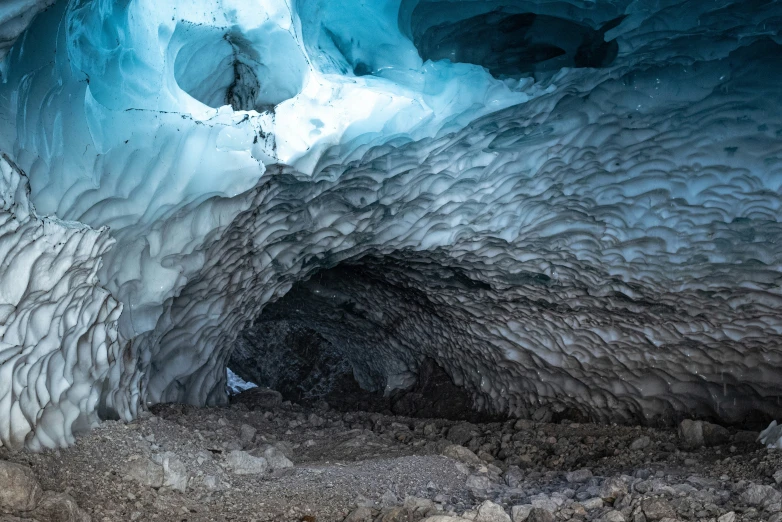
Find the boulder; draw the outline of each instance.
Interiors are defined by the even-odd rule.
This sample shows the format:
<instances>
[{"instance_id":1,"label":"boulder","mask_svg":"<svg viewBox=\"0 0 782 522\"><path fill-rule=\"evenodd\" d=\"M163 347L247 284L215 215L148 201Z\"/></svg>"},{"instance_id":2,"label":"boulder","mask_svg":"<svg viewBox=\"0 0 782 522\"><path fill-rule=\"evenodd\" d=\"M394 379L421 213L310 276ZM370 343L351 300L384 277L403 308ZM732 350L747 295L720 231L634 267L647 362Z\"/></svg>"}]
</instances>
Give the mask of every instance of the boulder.
<instances>
[{"instance_id":1,"label":"boulder","mask_svg":"<svg viewBox=\"0 0 782 522\"><path fill-rule=\"evenodd\" d=\"M230 452L226 458L226 464L235 474L242 475L262 474L268 472L269 465L265 458L261 457L256 457L246 452L235 450Z\"/></svg>"},{"instance_id":2,"label":"boulder","mask_svg":"<svg viewBox=\"0 0 782 522\"><path fill-rule=\"evenodd\" d=\"M553 514L549 511L545 509L541 508L533 508L529 513L526 522L555 522L555 518Z\"/></svg>"},{"instance_id":3,"label":"boulder","mask_svg":"<svg viewBox=\"0 0 782 522\"><path fill-rule=\"evenodd\" d=\"M246 448L251 445L254 439L257 432L257 429L247 424L242 424L240 428L240 441L243 448Z\"/></svg>"},{"instance_id":4,"label":"boulder","mask_svg":"<svg viewBox=\"0 0 782 522\"><path fill-rule=\"evenodd\" d=\"M666 500L659 498L652 499L647 499L642 502L642 510L648 521L657 521L666 518L675 518L676 513L672 506Z\"/></svg>"},{"instance_id":5,"label":"boulder","mask_svg":"<svg viewBox=\"0 0 782 522\"><path fill-rule=\"evenodd\" d=\"M706 446L710 447L728 443L731 439L730 432L724 427L703 421L695 421L687 419L680 423L679 430L679 437L685 446L693 448Z\"/></svg>"},{"instance_id":6,"label":"boulder","mask_svg":"<svg viewBox=\"0 0 782 522\"><path fill-rule=\"evenodd\" d=\"M190 476L183 462L174 453L168 452L163 455L162 462L163 470L164 474L163 485L173 490L186 492Z\"/></svg>"},{"instance_id":7,"label":"boulder","mask_svg":"<svg viewBox=\"0 0 782 522\"><path fill-rule=\"evenodd\" d=\"M650 446L651 442L650 436L643 435L634 440L630 445L630 449L633 451L643 450Z\"/></svg>"},{"instance_id":8,"label":"boulder","mask_svg":"<svg viewBox=\"0 0 782 522\"><path fill-rule=\"evenodd\" d=\"M155 488L159 488L163 486L164 478L164 471L163 466L154 462L150 459L145 457L137 457L128 463L126 467L125 478L135 481L144 486Z\"/></svg>"},{"instance_id":9,"label":"boulder","mask_svg":"<svg viewBox=\"0 0 782 522\"><path fill-rule=\"evenodd\" d=\"M511 518L500 505L496 504L490 500L486 500L478 507L475 522L511 522Z\"/></svg>"},{"instance_id":10,"label":"boulder","mask_svg":"<svg viewBox=\"0 0 782 522\"><path fill-rule=\"evenodd\" d=\"M283 400L282 394L274 390L259 387L247 390L237 395L232 398L232 403L238 403L245 404L251 410L270 410L278 407L282 404Z\"/></svg>"},{"instance_id":11,"label":"boulder","mask_svg":"<svg viewBox=\"0 0 782 522\"><path fill-rule=\"evenodd\" d=\"M467 448L457 444L453 444L448 446L442 451L442 455L453 459L468 465L478 467L483 465L484 463L477 455Z\"/></svg>"},{"instance_id":12,"label":"boulder","mask_svg":"<svg viewBox=\"0 0 782 522\"><path fill-rule=\"evenodd\" d=\"M455 444L462 445L466 444L479 433L478 429L475 425L468 423L460 423L451 427L448 431L446 437L447 439Z\"/></svg>"},{"instance_id":13,"label":"boulder","mask_svg":"<svg viewBox=\"0 0 782 522\"><path fill-rule=\"evenodd\" d=\"M278 448L273 446L266 449L264 453L264 457L272 470L275 470L293 467L293 462L286 457Z\"/></svg>"},{"instance_id":14,"label":"boulder","mask_svg":"<svg viewBox=\"0 0 782 522\"><path fill-rule=\"evenodd\" d=\"M523 482L524 478L524 473L518 466L510 465L504 474L503 478L507 486L511 488L517 488Z\"/></svg>"},{"instance_id":15,"label":"boulder","mask_svg":"<svg viewBox=\"0 0 782 522\"><path fill-rule=\"evenodd\" d=\"M343 522L373 522L374 518L374 514L371 508L365 507L358 507L345 518Z\"/></svg>"},{"instance_id":16,"label":"boulder","mask_svg":"<svg viewBox=\"0 0 782 522\"><path fill-rule=\"evenodd\" d=\"M604 501L611 503L616 499L626 494L628 490L625 482L617 478L609 478L600 486L599 495Z\"/></svg>"},{"instance_id":17,"label":"boulder","mask_svg":"<svg viewBox=\"0 0 782 522\"><path fill-rule=\"evenodd\" d=\"M4 461L0 461L0 513L10 513L31 511L35 508L42 497L43 491L32 470L28 467L18 464Z\"/></svg>"},{"instance_id":18,"label":"boulder","mask_svg":"<svg viewBox=\"0 0 782 522\"><path fill-rule=\"evenodd\" d=\"M750 506L760 507L764 507L782 502L782 494L773 487L771 486L755 484L750 484L741 496L741 500Z\"/></svg>"},{"instance_id":19,"label":"boulder","mask_svg":"<svg viewBox=\"0 0 782 522\"><path fill-rule=\"evenodd\" d=\"M34 517L40 520L50 522L89 522L92 518L79 508L78 504L70 495L63 493L45 492L37 507L33 513Z\"/></svg>"},{"instance_id":20,"label":"boulder","mask_svg":"<svg viewBox=\"0 0 782 522\"><path fill-rule=\"evenodd\" d=\"M568 483L578 483L578 484L586 482L593 477L591 470L587 469L581 469L566 473L566 479Z\"/></svg>"},{"instance_id":21,"label":"boulder","mask_svg":"<svg viewBox=\"0 0 782 522\"><path fill-rule=\"evenodd\" d=\"M703 429L701 421L696 421L685 419L680 423L678 432L680 440L688 447L700 447L704 445Z\"/></svg>"}]
</instances>

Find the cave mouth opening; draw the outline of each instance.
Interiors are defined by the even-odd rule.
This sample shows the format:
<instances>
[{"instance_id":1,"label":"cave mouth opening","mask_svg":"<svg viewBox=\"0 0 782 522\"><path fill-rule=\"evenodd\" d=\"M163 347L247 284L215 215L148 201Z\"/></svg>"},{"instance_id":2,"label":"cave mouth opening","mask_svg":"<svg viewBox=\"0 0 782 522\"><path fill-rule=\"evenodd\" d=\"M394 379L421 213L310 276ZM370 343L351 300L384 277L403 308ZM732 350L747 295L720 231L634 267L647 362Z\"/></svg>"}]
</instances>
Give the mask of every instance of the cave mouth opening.
<instances>
[{"instance_id":1,"label":"cave mouth opening","mask_svg":"<svg viewBox=\"0 0 782 522\"><path fill-rule=\"evenodd\" d=\"M616 41L605 41L605 32L621 23L622 17L610 21L597 29L585 24L555 16L531 13L509 13L501 11L494 11L429 26L423 21L416 18L422 16L417 8L413 13L412 25L415 29L412 37L422 59L436 61L447 59L454 63L469 63L482 66L498 79L526 77L533 74L559 70L566 67L575 68L600 68L609 66L619 53Z\"/></svg>"},{"instance_id":2,"label":"cave mouth opening","mask_svg":"<svg viewBox=\"0 0 782 522\"><path fill-rule=\"evenodd\" d=\"M240 334L227 366L242 379L280 393L282 400L303 404L328 406L339 411L368 411L408 417L435 418L481 422L504 419L508 416L478 405L474 392L468 388L463 377L451 375L447 360L437 357L451 348L448 341L424 334L420 329L428 322L443 324L441 317L436 317L434 306L409 278L397 278L401 273L414 271L411 267L394 263L393 268L383 260L371 259L352 264L346 263L314 273L308 280L297 283L279 300L267 306L254 323Z\"/></svg>"},{"instance_id":3,"label":"cave mouth opening","mask_svg":"<svg viewBox=\"0 0 782 522\"><path fill-rule=\"evenodd\" d=\"M236 111L269 111L279 104L296 96L302 91L307 71L307 62L292 35L273 24L244 32L237 29L205 26L181 22L177 25L169 48L175 53L174 66L174 76L179 88L193 98L214 109L229 105Z\"/></svg>"}]
</instances>

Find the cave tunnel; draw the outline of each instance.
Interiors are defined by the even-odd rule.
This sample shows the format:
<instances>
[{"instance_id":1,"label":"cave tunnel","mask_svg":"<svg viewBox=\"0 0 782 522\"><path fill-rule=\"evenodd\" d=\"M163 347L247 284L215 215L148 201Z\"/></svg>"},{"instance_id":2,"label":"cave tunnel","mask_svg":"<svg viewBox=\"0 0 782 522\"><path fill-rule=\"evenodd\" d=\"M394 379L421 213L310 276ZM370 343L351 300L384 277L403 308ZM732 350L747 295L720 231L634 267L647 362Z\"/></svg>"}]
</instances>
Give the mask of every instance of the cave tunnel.
<instances>
[{"instance_id":1,"label":"cave tunnel","mask_svg":"<svg viewBox=\"0 0 782 522\"><path fill-rule=\"evenodd\" d=\"M0 520L253 520L381 522L728 521L782 521L782 305L782 1L665 0L293 0L8 0L0 10Z\"/></svg>"}]
</instances>

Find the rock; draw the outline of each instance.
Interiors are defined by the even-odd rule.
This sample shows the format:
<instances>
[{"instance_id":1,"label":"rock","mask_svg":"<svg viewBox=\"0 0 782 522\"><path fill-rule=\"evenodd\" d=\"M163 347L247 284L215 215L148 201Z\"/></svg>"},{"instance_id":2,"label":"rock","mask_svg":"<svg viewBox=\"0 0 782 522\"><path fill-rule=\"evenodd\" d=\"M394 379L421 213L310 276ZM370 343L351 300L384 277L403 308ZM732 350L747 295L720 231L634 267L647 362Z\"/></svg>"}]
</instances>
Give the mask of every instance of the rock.
<instances>
[{"instance_id":1,"label":"rock","mask_svg":"<svg viewBox=\"0 0 782 522\"><path fill-rule=\"evenodd\" d=\"M478 508L478 513L475 522L511 522L511 519L500 505L496 504L489 500L485 500Z\"/></svg>"},{"instance_id":2,"label":"rock","mask_svg":"<svg viewBox=\"0 0 782 522\"><path fill-rule=\"evenodd\" d=\"M403 507L414 516L412 517L416 519L427 516L429 514L436 512L436 507L433 501L425 498L409 496L404 499Z\"/></svg>"},{"instance_id":3,"label":"rock","mask_svg":"<svg viewBox=\"0 0 782 522\"><path fill-rule=\"evenodd\" d=\"M625 517L620 511L616 510L612 510L604 514L599 520L602 522L625 522Z\"/></svg>"},{"instance_id":4,"label":"rock","mask_svg":"<svg viewBox=\"0 0 782 522\"><path fill-rule=\"evenodd\" d=\"M399 502L399 500L394 492L389 489L384 492L379 501L381 506L385 508L395 507Z\"/></svg>"},{"instance_id":5,"label":"rock","mask_svg":"<svg viewBox=\"0 0 782 522\"><path fill-rule=\"evenodd\" d=\"M627 493L627 485L621 480L617 478L609 478L604 481L599 490L599 496L605 501L611 503L619 497Z\"/></svg>"},{"instance_id":6,"label":"rock","mask_svg":"<svg viewBox=\"0 0 782 522\"><path fill-rule=\"evenodd\" d=\"M642 510L647 519L651 521L657 521L666 518L675 518L676 513L672 506L665 500L660 498L655 498L653 499L647 499L642 502Z\"/></svg>"},{"instance_id":7,"label":"rock","mask_svg":"<svg viewBox=\"0 0 782 522\"><path fill-rule=\"evenodd\" d=\"M554 512L559 508L560 502L558 502L544 493L539 493L541 494L530 496L530 502L533 507L543 509L547 511Z\"/></svg>"},{"instance_id":8,"label":"rock","mask_svg":"<svg viewBox=\"0 0 782 522\"><path fill-rule=\"evenodd\" d=\"M32 514L36 518L43 521L52 522L89 522L91 517L79 508L78 504L70 495L63 493L45 492L37 507Z\"/></svg>"},{"instance_id":9,"label":"rock","mask_svg":"<svg viewBox=\"0 0 782 522\"><path fill-rule=\"evenodd\" d=\"M700 447L704 445L703 428L701 421L693 421L689 419L684 419L679 426L679 438L686 446L693 447Z\"/></svg>"},{"instance_id":10,"label":"rock","mask_svg":"<svg viewBox=\"0 0 782 522\"><path fill-rule=\"evenodd\" d=\"M709 422L703 422L703 440L706 444L706 446L720 446L728 443L731 439L730 431L726 428L717 424L713 424Z\"/></svg>"},{"instance_id":11,"label":"rock","mask_svg":"<svg viewBox=\"0 0 782 522\"><path fill-rule=\"evenodd\" d=\"M779 470L775 472L773 476L774 480L777 485L782 484L782 470Z\"/></svg>"},{"instance_id":12,"label":"rock","mask_svg":"<svg viewBox=\"0 0 782 522\"><path fill-rule=\"evenodd\" d=\"M524 474L521 469L517 466L510 465L508 468L503 477L506 484L511 488L517 488L524 478Z\"/></svg>"},{"instance_id":13,"label":"rock","mask_svg":"<svg viewBox=\"0 0 782 522\"><path fill-rule=\"evenodd\" d=\"M484 463L477 455L467 448L460 445L453 444L448 446L442 451L442 455L453 459L468 465L478 467L483 465Z\"/></svg>"},{"instance_id":14,"label":"rock","mask_svg":"<svg viewBox=\"0 0 782 522\"><path fill-rule=\"evenodd\" d=\"M679 437L686 446L694 448L705 446L714 446L724 444L730 441L731 437L729 431L724 427L702 421L695 421L687 419L680 423L679 430Z\"/></svg>"},{"instance_id":15,"label":"rock","mask_svg":"<svg viewBox=\"0 0 782 522\"><path fill-rule=\"evenodd\" d=\"M264 457L272 470L275 470L293 467L293 462L286 457L278 448L272 446L266 449L264 453Z\"/></svg>"},{"instance_id":16,"label":"rock","mask_svg":"<svg viewBox=\"0 0 782 522\"><path fill-rule=\"evenodd\" d=\"M265 458L253 456L243 451L235 451L230 452L226 458L226 463L231 470L236 474L240 475L259 474L267 472L269 465Z\"/></svg>"},{"instance_id":17,"label":"rock","mask_svg":"<svg viewBox=\"0 0 782 522\"><path fill-rule=\"evenodd\" d=\"M159 488L163 486L164 478L164 471L163 466L154 462L147 457L137 457L126 466L125 478L135 481L143 486L155 488Z\"/></svg>"},{"instance_id":18,"label":"rock","mask_svg":"<svg viewBox=\"0 0 782 522\"><path fill-rule=\"evenodd\" d=\"M231 398L233 403L238 403L245 404L251 410L270 410L281 406L282 402L282 395L277 391L266 388L257 387L245 391Z\"/></svg>"},{"instance_id":19,"label":"rock","mask_svg":"<svg viewBox=\"0 0 782 522\"><path fill-rule=\"evenodd\" d=\"M376 519L376 522L410 522L410 518L407 510L401 507L394 507L383 512L380 517Z\"/></svg>"},{"instance_id":20,"label":"rock","mask_svg":"<svg viewBox=\"0 0 782 522\"><path fill-rule=\"evenodd\" d=\"M313 413L309 415L308 419L308 423L313 427L319 428L320 427L324 426L326 422L323 418Z\"/></svg>"},{"instance_id":21,"label":"rock","mask_svg":"<svg viewBox=\"0 0 782 522\"><path fill-rule=\"evenodd\" d=\"M436 515L422 520L421 522L473 522L470 520L465 518L453 516L441 515Z\"/></svg>"},{"instance_id":22,"label":"rock","mask_svg":"<svg viewBox=\"0 0 782 522\"><path fill-rule=\"evenodd\" d=\"M711 447L726 444L731 441L731 435L729 431L722 426L706 422L702 422L702 429L705 445Z\"/></svg>"},{"instance_id":23,"label":"rock","mask_svg":"<svg viewBox=\"0 0 782 522\"><path fill-rule=\"evenodd\" d=\"M529 516L531 512L535 507L530 504L526 504L524 505L519 505L511 507L511 517L513 522L523 522L527 521Z\"/></svg>"},{"instance_id":24,"label":"rock","mask_svg":"<svg viewBox=\"0 0 782 522\"><path fill-rule=\"evenodd\" d=\"M587 469L581 469L566 473L566 478L567 482L572 483L582 483L586 482L593 477L591 470Z\"/></svg>"},{"instance_id":25,"label":"rock","mask_svg":"<svg viewBox=\"0 0 782 522\"><path fill-rule=\"evenodd\" d=\"M762 507L768 506L782 501L782 493L778 492L774 487L765 485L750 484L741 496L742 501L751 506Z\"/></svg>"},{"instance_id":26,"label":"rock","mask_svg":"<svg viewBox=\"0 0 782 522\"><path fill-rule=\"evenodd\" d=\"M533 508L529 513L526 522L555 522L555 518L553 514L549 511L541 508Z\"/></svg>"},{"instance_id":27,"label":"rock","mask_svg":"<svg viewBox=\"0 0 782 522\"><path fill-rule=\"evenodd\" d=\"M223 486L219 478L213 475L205 475L199 480L205 489L212 491L219 491L223 489Z\"/></svg>"},{"instance_id":28,"label":"rock","mask_svg":"<svg viewBox=\"0 0 782 522\"><path fill-rule=\"evenodd\" d=\"M734 443L745 444L758 444L759 433L754 431L741 430L733 435L732 440Z\"/></svg>"},{"instance_id":29,"label":"rock","mask_svg":"<svg viewBox=\"0 0 782 522\"><path fill-rule=\"evenodd\" d=\"M240 428L240 440L243 448L246 448L251 445L254 439L257 432L257 429L247 424L242 424Z\"/></svg>"},{"instance_id":30,"label":"rock","mask_svg":"<svg viewBox=\"0 0 782 522\"><path fill-rule=\"evenodd\" d=\"M488 477L481 475L470 475L466 481L466 487L468 488L475 498L482 498L487 492L493 488L493 484Z\"/></svg>"},{"instance_id":31,"label":"rock","mask_svg":"<svg viewBox=\"0 0 782 522\"><path fill-rule=\"evenodd\" d=\"M372 509L365 507L358 507L345 518L343 522L372 522L374 519L374 515Z\"/></svg>"},{"instance_id":32,"label":"rock","mask_svg":"<svg viewBox=\"0 0 782 522\"><path fill-rule=\"evenodd\" d=\"M548 423L552 421L553 415L553 411L547 406L542 406L534 411L532 415L532 420L541 423Z\"/></svg>"},{"instance_id":33,"label":"rock","mask_svg":"<svg viewBox=\"0 0 782 522\"><path fill-rule=\"evenodd\" d=\"M0 460L0 513L24 512L33 510L41 499L43 491L32 470L28 467Z\"/></svg>"},{"instance_id":34,"label":"rock","mask_svg":"<svg viewBox=\"0 0 782 522\"><path fill-rule=\"evenodd\" d=\"M639 437L632 442L629 448L634 451L637 451L645 449L650 446L651 442L650 437L644 435L644 436Z\"/></svg>"},{"instance_id":35,"label":"rock","mask_svg":"<svg viewBox=\"0 0 782 522\"><path fill-rule=\"evenodd\" d=\"M581 503L584 509L589 511L590 510L599 509L603 507L604 503L602 499L598 497L594 497L585 500Z\"/></svg>"},{"instance_id":36,"label":"rock","mask_svg":"<svg viewBox=\"0 0 782 522\"><path fill-rule=\"evenodd\" d=\"M164 473L163 486L168 487L173 490L184 492L188 489L189 475L185 466L179 458L173 452L168 452L163 455L162 464Z\"/></svg>"},{"instance_id":37,"label":"rock","mask_svg":"<svg viewBox=\"0 0 782 522\"><path fill-rule=\"evenodd\" d=\"M474 436L478 434L478 430L477 427L469 423L460 423L453 426L448 430L446 438L455 444L462 445L467 444Z\"/></svg>"},{"instance_id":38,"label":"rock","mask_svg":"<svg viewBox=\"0 0 782 522\"><path fill-rule=\"evenodd\" d=\"M466 465L460 462L455 462L454 466L458 473L459 473L466 476L470 475L470 468Z\"/></svg>"},{"instance_id":39,"label":"rock","mask_svg":"<svg viewBox=\"0 0 782 522\"><path fill-rule=\"evenodd\" d=\"M735 522L737 517L735 512L731 511L727 513L726 513L718 518L716 522Z\"/></svg>"}]
</instances>

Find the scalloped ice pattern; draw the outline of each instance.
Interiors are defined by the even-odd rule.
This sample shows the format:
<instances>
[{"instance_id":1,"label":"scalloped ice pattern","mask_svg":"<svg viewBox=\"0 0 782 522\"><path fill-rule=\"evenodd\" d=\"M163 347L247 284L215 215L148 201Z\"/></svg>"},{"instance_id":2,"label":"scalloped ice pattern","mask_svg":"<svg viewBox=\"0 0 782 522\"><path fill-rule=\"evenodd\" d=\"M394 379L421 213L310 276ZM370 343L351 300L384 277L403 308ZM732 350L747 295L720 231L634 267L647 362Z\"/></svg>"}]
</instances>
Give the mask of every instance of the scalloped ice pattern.
<instances>
[{"instance_id":1,"label":"scalloped ice pattern","mask_svg":"<svg viewBox=\"0 0 782 522\"><path fill-rule=\"evenodd\" d=\"M693 413L739 423L749 415L781 416L782 296L780 291L782 175L780 3L628 0L619 2L389 0L369 3L298 0L291 9L281 0L80 2L63 0L39 15L8 56L0 97L0 146L28 176L32 203L51 220L17 210L29 206L18 174L5 174L0 189L17 203L4 205L3 266L22 266L19 278L4 269L0 372L14 377L0 380L0 442L34 448L61 446L102 417L133 418L142 401L225 402L226 364L237 336L273 302L317 272L349 264L384 276L340 281L322 291L367 312L339 316L344 326L336 329L327 311L313 308L310 323L352 358L363 385L379 388L415 370L424 357L433 357L487 409L521 416L544 404L564 405L598 421L660 423ZM461 47L458 22L479 23L498 9L515 19L587 27L616 44L616 58L602 67L565 68L528 77L494 77L481 64L467 33ZM444 25L455 56L475 56L475 63L423 62L414 43L427 29ZM544 27L535 26L520 64L552 56ZM38 247L30 228L51 244L51 251ZM563 42L569 57L587 52ZM55 270L43 277L34 260Z\"/></svg>"}]
</instances>

